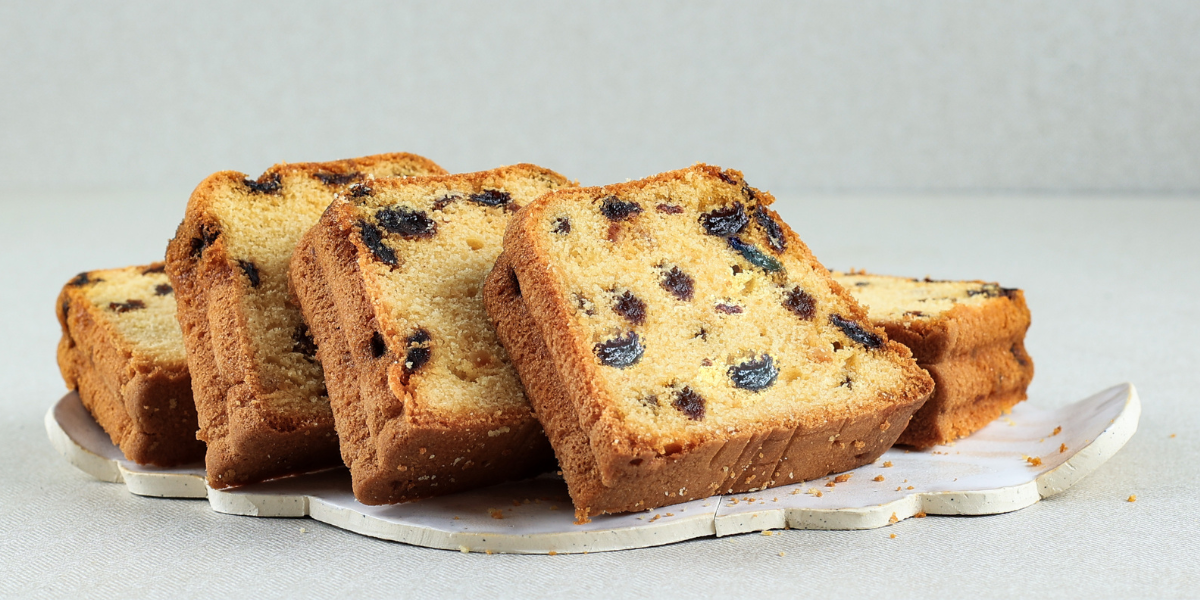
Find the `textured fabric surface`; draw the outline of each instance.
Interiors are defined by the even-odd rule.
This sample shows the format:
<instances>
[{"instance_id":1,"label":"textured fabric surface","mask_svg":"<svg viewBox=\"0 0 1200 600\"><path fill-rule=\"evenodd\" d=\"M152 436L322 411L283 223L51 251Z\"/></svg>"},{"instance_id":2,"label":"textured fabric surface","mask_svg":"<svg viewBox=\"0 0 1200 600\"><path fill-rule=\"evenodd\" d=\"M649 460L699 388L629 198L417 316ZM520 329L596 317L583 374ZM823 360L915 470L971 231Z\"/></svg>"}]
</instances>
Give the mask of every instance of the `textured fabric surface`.
<instances>
[{"instance_id":1,"label":"textured fabric surface","mask_svg":"<svg viewBox=\"0 0 1200 600\"><path fill-rule=\"evenodd\" d=\"M877 531L794 531L703 539L658 548L575 556L488 556L417 548L363 537L306 519L259 519L215 514L204 501L143 498L128 494L123 486L95 481L56 455L46 438L41 418L65 390L54 364L54 299L60 285L80 270L142 263L160 257L180 217L187 192L163 194L96 194L29 198L0 195L0 257L6 281L0 288L0 382L0 470L0 597L434 597L787 597L834 595L841 597L1194 597L1200 594L1200 535L1200 410L1195 399L1200 383L1200 348L1193 339L1200 316L1200 235L1200 203L1197 199L974 196L780 198L779 211L826 265L904 275L988 279L1025 289L1034 320L1026 344L1038 367L1028 402L1055 408L1127 379L1138 387L1144 409L1139 431L1124 449L1097 471L1061 495L1014 513L984 517L910 519Z\"/></svg>"}]
</instances>

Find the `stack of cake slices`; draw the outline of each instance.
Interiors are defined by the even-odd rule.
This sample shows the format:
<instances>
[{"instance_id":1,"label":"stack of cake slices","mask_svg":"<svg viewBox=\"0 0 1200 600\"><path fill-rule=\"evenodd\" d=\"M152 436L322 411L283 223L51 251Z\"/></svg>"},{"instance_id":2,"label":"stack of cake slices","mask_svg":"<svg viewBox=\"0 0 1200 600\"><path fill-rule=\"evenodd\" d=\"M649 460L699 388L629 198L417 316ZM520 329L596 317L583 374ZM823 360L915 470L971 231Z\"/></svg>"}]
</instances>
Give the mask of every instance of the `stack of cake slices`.
<instances>
[{"instance_id":1,"label":"stack of cake slices","mask_svg":"<svg viewBox=\"0 0 1200 600\"><path fill-rule=\"evenodd\" d=\"M773 195L748 185L740 172L702 165L622 184L584 189L549 169L526 164L455 176L416 154L391 154L331 162L275 165L256 180L235 172L214 173L196 188L163 263L79 274L64 286L57 308L63 334L58 359L65 380L129 460L166 467L203 459L211 488L225 488L341 465L349 466L356 498L366 504L397 503L558 471L566 482L579 519L800 482L864 465L898 442L924 448L970 434L1024 398L1034 368L1022 342L1030 317L1022 292L983 282L943 282L828 271L771 207Z\"/></svg>"}]
</instances>

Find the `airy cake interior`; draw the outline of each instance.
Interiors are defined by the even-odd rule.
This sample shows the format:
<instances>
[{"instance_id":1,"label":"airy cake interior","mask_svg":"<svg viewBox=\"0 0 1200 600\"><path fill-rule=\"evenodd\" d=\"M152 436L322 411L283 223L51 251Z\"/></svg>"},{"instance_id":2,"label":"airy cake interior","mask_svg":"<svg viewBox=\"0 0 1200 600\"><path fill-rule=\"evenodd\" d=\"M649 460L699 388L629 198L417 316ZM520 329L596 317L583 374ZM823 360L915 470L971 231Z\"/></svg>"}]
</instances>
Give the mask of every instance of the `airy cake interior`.
<instances>
[{"instance_id":1,"label":"airy cake interior","mask_svg":"<svg viewBox=\"0 0 1200 600\"><path fill-rule=\"evenodd\" d=\"M741 429L796 423L799 416L824 406L852 412L877 404L881 390L901 391L909 374L851 298L833 289L824 269L767 206L774 198L746 185L736 171L695 170L616 187L614 194L597 197L587 191L565 191L538 216L535 245L547 254L554 282L569 304L571 334L588 346L608 410L617 411L630 436L665 453L691 441L731 434Z\"/></svg>"}]
</instances>

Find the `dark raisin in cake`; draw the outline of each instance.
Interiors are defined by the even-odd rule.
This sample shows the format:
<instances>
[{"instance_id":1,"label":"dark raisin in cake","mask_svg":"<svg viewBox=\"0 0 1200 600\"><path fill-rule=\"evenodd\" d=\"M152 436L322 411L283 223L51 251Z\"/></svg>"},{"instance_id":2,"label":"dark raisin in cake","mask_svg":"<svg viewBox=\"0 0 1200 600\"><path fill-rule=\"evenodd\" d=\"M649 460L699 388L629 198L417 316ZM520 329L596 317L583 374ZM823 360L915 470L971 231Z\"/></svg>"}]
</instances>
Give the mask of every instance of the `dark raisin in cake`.
<instances>
[{"instance_id":1,"label":"dark raisin in cake","mask_svg":"<svg viewBox=\"0 0 1200 600\"><path fill-rule=\"evenodd\" d=\"M197 461L204 457L204 444L196 438L197 422L182 334L176 318L176 301L161 262L149 265L81 273L64 286L55 307L63 334L58 346L58 363L67 387L77 391L84 405L128 459L138 463L167 467Z\"/></svg>"},{"instance_id":2,"label":"dark raisin in cake","mask_svg":"<svg viewBox=\"0 0 1200 600\"><path fill-rule=\"evenodd\" d=\"M943 444L977 431L1026 398L1026 390L1034 374L1034 364L1025 349L1024 338L1031 321L1022 291L979 281L932 281L851 272L834 274L835 279L865 307L872 322L885 329L890 338L908 346L921 367L928 371L937 384L930 399L914 416L897 443L923 447Z\"/></svg>"},{"instance_id":3,"label":"dark raisin in cake","mask_svg":"<svg viewBox=\"0 0 1200 600\"><path fill-rule=\"evenodd\" d=\"M291 271L291 285L316 340L325 373L344 461L351 467L355 497L365 504L394 503L533 475L553 467L553 455L483 307L481 287L500 250L504 229L516 210L544 193L572 184L552 171L530 165L518 165L477 173L378 182L343 193L299 244Z\"/></svg>"},{"instance_id":4,"label":"dark raisin in cake","mask_svg":"<svg viewBox=\"0 0 1200 600\"><path fill-rule=\"evenodd\" d=\"M747 185L739 172L702 165L629 183L596 188L562 190L543 197L522 210L507 229L503 253L484 290L487 307L557 455L579 517L650 508L723 493L737 493L806 480L868 463L889 447L932 390L932 381L905 349L868 321L864 310L833 281L799 238L768 207L774 197Z\"/></svg>"},{"instance_id":5,"label":"dark raisin in cake","mask_svg":"<svg viewBox=\"0 0 1200 600\"><path fill-rule=\"evenodd\" d=\"M445 171L425 158L409 154L389 154L345 161L276 165L254 181L237 172L219 172L198 185L188 204L186 215L167 251L167 270L178 296L178 316L184 335L199 418L200 438L207 443L206 464L209 486L222 488L339 464L338 444L320 365L315 358L315 344L287 290L287 271L296 242L316 221L338 192L358 183L369 185L374 178L439 174Z\"/></svg>"}]
</instances>

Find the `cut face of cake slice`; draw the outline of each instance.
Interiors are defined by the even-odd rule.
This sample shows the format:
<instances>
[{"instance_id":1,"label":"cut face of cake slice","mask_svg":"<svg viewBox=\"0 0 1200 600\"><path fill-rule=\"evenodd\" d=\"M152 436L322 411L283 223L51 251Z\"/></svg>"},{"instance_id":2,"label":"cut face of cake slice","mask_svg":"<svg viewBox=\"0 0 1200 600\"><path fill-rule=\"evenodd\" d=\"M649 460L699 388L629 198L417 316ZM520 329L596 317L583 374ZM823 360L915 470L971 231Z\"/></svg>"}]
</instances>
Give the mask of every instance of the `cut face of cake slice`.
<instances>
[{"instance_id":1,"label":"cut face of cake slice","mask_svg":"<svg viewBox=\"0 0 1200 600\"><path fill-rule=\"evenodd\" d=\"M553 467L553 455L483 307L482 285L500 250L504 230L515 210L546 193L572 184L558 173L530 165L518 165L478 173L378 182L352 187L340 196L300 244L291 270L291 285L317 342L319 359L324 366L344 461L351 467L355 496L365 504L385 504L445 493L532 475Z\"/></svg>"},{"instance_id":2,"label":"cut face of cake slice","mask_svg":"<svg viewBox=\"0 0 1200 600\"><path fill-rule=\"evenodd\" d=\"M63 334L58 346L58 364L68 388L78 391L83 404L130 461L166 467L201 460L205 445L196 438L197 418L190 385L182 334L176 319L176 300L161 262L148 265L81 273L64 286L57 303L57 313Z\"/></svg>"},{"instance_id":3,"label":"cut face of cake slice","mask_svg":"<svg viewBox=\"0 0 1200 600\"><path fill-rule=\"evenodd\" d=\"M858 273L834 273L835 279L866 307L871 321L886 330L889 337L909 347L920 366L928 371L936 383L935 391L925 406L916 413L897 443L923 447L947 443L978 430L1024 399L1034 372L1033 362L1025 350L1024 338L1031 321L1022 291L979 281L934 281Z\"/></svg>"},{"instance_id":4,"label":"cut face of cake slice","mask_svg":"<svg viewBox=\"0 0 1200 600\"><path fill-rule=\"evenodd\" d=\"M557 191L524 208L506 232L503 255L488 280L487 305L559 460L579 516L644 509L724 493L744 492L813 478L868 463L888 448L932 389L932 380L914 363L909 352L867 321L865 312L834 282L801 241L768 207L774 198L745 184L739 172L700 165L623 185Z\"/></svg>"},{"instance_id":5,"label":"cut face of cake slice","mask_svg":"<svg viewBox=\"0 0 1200 600\"><path fill-rule=\"evenodd\" d=\"M338 442L314 343L287 291L287 273L296 242L317 220L339 191L356 182L369 182L376 178L438 174L445 171L425 158L409 154L389 154L344 161L277 165L254 181L237 172L214 173L197 187L189 202L186 215L167 251L167 270L178 295L178 318L184 334L199 417L200 438L207 443L206 464L209 486L222 488L339 464Z\"/></svg>"}]
</instances>

